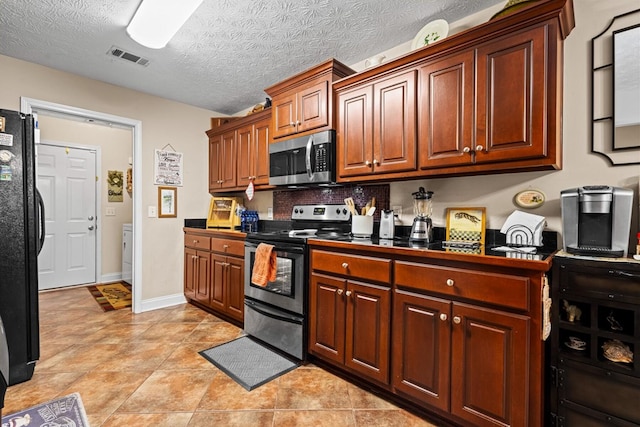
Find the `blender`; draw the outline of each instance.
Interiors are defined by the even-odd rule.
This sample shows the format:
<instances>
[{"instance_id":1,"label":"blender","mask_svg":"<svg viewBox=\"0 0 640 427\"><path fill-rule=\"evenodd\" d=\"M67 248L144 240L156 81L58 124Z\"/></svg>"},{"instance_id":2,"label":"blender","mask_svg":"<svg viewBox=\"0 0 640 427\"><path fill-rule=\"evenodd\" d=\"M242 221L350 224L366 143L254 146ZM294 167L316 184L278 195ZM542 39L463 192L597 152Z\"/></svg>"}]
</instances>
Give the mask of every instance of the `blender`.
<instances>
[{"instance_id":1,"label":"blender","mask_svg":"<svg viewBox=\"0 0 640 427\"><path fill-rule=\"evenodd\" d=\"M419 187L419 191L412 193L414 201L414 218L409 240L414 242L423 243L428 243L432 242L433 238L432 222L431 218L432 212L432 191L425 191L424 187Z\"/></svg>"}]
</instances>

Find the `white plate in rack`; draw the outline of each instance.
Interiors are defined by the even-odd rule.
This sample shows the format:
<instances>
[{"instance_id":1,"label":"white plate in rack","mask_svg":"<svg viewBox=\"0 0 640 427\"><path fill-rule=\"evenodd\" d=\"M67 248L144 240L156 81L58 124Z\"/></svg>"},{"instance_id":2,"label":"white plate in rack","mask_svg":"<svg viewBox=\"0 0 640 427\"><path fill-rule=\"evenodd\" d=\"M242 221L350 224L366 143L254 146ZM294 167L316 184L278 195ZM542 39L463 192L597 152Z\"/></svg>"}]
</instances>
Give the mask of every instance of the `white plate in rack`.
<instances>
[{"instance_id":1,"label":"white plate in rack","mask_svg":"<svg viewBox=\"0 0 640 427\"><path fill-rule=\"evenodd\" d=\"M412 43L411 49L414 50L444 39L448 34L449 26L446 20L442 19L438 19L428 23L417 33Z\"/></svg>"}]
</instances>

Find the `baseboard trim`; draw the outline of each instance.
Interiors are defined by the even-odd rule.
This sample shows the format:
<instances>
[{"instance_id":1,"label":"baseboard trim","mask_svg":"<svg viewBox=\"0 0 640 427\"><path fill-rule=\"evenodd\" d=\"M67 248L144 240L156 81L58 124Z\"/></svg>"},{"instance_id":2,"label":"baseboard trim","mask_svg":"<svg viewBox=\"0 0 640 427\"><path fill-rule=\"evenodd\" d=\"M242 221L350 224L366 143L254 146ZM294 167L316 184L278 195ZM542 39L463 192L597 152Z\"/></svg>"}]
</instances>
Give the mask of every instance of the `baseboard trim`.
<instances>
[{"instance_id":1,"label":"baseboard trim","mask_svg":"<svg viewBox=\"0 0 640 427\"><path fill-rule=\"evenodd\" d=\"M122 274L120 273L112 273L108 274L105 274L101 275L100 280L98 283L109 283L118 282L122 280Z\"/></svg>"},{"instance_id":2,"label":"baseboard trim","mask_svg":"<svg viewBox=\"0 0 640 427\"><path fill-rule=\"evenodd\" d=\"M170 307L177 305L186 303L187 301L185 298L183 293L179 293L181 294L177 294L143 300L140 305L141 307L141 312L151 311L153 310Z\"/></svg>"}]
</instances>

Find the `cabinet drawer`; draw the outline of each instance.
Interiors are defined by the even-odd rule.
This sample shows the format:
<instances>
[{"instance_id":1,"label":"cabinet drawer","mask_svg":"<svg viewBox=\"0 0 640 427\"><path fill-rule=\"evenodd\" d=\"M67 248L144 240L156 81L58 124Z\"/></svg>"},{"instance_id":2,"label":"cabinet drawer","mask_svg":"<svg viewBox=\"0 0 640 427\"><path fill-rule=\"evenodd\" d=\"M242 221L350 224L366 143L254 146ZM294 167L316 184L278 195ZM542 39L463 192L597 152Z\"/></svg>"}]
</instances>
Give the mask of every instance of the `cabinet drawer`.
<instances>
[{"instance_id":1,"label":"cabinet drawer","mask_svg":"<svg viewBox=\"0 0 640 427\"><path fill-rule=\"evenodd\" d=\"M572 292L609 300L623 300L634 303L640 303L640 271L630 265L626 266L619 263L608 263L600 262L591 264L599 267L588 266L581 263L563 263L559 265L560 277L558 285L563 292Z\"/></svg>"},{"instance_id":2,"label":"cabinet drawer","mask_svg":"<svg viewBox=\"0 0 640 427\"><path fill-rule=\"evenodd\" d=\"M395 284L400 286L445 294L523 310L529 310L529 295L530 281L528 277L491 273L479 271L413 263L400 261L395 261Z\"/></svg>"},{"instance_id":3,"label":"cabinet drawer","mask_svg":"<svg viewBox=\"0 0 640 427\"><path fill-rule=\"evenodd\" d=\"M244 241L238 240L232 240L217 238L211 238L211 250L213 251L235 256L244 257Z\"/></svg>"},{"instance_id":4,"label":"cabinet drawer","mask_svg":"<svg viewBox=\"0 0 640 427\"><path fill-rule=\"evenodd\" d=\"M184 246L204 250L210 250L210 237L202 236L203 235L190 234L186 233L184 237Z\"/></svg>"},{"instance_id":5,"label":"cabinet drawer","mask_svg":"<svg viewBox=\"0 0 640 427\"><path fill-rule=\"evenodd\" d=\"M383 259L364 256L359 256L340 254L318 250L313 250L311 256L311 266L313 270L319 270L336 274L349 276L349 277L375 281L386 283L390 283L392 261L388 259Z\"/></svg>"}]
</instances>

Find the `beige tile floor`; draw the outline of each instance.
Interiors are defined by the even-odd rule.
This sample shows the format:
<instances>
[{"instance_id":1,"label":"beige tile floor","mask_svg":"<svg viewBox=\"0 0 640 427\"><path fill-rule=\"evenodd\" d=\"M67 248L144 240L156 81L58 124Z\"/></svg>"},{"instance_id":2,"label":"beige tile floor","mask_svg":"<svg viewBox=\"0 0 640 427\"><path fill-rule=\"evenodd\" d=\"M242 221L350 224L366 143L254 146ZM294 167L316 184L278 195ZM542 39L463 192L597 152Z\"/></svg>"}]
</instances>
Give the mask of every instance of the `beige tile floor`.
<instances>
[{"instance_id":1,"label":"beige tile floor","mask_svg":"<svg viewBox=\"0 0 640 427\"><path fill-rule=\"evenodd\" d=\"M9 387L5 400L4 415L74 392L80 392L91 427L138 426L176 427L235 426L434 426L429 423L311 364L304 365L252 391L248 392L198 354L197 352L240 336L242 330L188 304L137 314L125 309L104 313L85 287L46 292L40 294L41 356L31 380Z\"/></svg>"}]
</instances>

